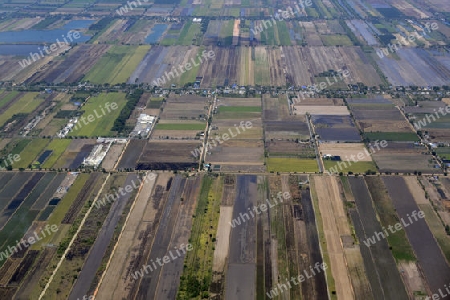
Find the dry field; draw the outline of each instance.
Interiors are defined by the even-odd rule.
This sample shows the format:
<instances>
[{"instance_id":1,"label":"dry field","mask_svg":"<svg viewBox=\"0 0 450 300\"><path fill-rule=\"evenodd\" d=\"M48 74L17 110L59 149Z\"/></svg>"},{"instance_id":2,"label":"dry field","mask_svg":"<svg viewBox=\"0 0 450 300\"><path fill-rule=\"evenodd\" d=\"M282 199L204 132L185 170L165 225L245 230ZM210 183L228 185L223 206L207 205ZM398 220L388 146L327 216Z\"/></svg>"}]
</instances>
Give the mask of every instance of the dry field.
<instances>
[{"instance_id":1,"label":"dry field","mask_svg":"<svg viewBox=\"0 0 450 300\"><path fill-rule=\"evenodd\" d=\"M255 119L251 120L252 126L251 128L245 128L245 132L242 128L239 128L241 121L246 121L248 120L234 119L213 119L212 127L216 128L218 129L211 130L210 135L214 139L216 135L221 137L225 134L227 134L233 139L263 139L262 120L260 119ZM237 136L233 137L229 132ZM237 133L237 127L240 133Z\"/></svg>"},{"instance_id":2,"label":"dry field","mask_svg":"<svg viewBox=\"0 0 450 300\"><path fill-rule=\"evenodd\" d=\"M125 146L125 144L121 143L114 143L110 148L107 154L102 162L102 168L104 168L107 170L112 170L116 164Z\"/></svg>"},{"instance_id":3,"label":"dry field","mask_svg":"<svg viewBox=\"0 0 450 300\"><path fill-rule=\"evenodd\" d=\"M214 255L213 268L213 272L224 272L225 265L227 260L230 244L230 240L229 240L231 229L232 228L228 223L232 221L233 211L233 206L220 206L220 214L217 233L216 237L217 243L215 247Z\"/></svg>"},{"instance_id":4,"label":"dry field","mask_svg":"<svg viewBox=\"0 0 450 300\"><path fill-rule=\"evenodd\" d=\"M424 155L407 153L401 154L379 154L377 153L373 155L373 158L379 168L380 172L390 172L411 173L417 171L425 173L432 173L437 174L442 173L440 169L433 168L435 164L430 163L431 155Z\"/></svg>"},{"instance_id":5,"label":"dry field","mask_svg":"<svg viewBox=\"0 0 450 300\"><path fill-rule=\"evenodd\" d=\"M344 79L345 84L361 82L368 86L375 86L382 83L380 78L364 53L359 47L283 47L283 52L286 57L287 67L287 77L292 78L292 82L297 86L306 85L310 85L319 82L314 81L314 76L322 72L332 69L336 71L348 68L350 76ZM332 83L336 80L330 76L329 82ZM336 77L339 82L339 77Z\"/></svg>"},{"instance_id":6,"label":"dry field","mask_svg":"<svg viewBox=\"0 0 450 300\"><path fill-rule=\"evenodd\" d=\"M350 158L353 154L356 158L359 153L364 153L364 158L360 159L355 158L359 161L372 161L371 155L367 155L365 145L362 143L320 143L319 148L321 155L327 154L341 156L342 161L346 157Z\"/></svg>"},{"instance_id":7,"label":"dry field","mask_svg":"<svg viewBox=\"0 0 450 300\"><path fill-rule=\"evenodd\" d=\"M450 131L447 129L427 128L428 135L429 135L431 140L434 142L444 142L449 143L450 141Z\"/></svg>"},{"instance_id":8,"label":"dry field","mask_svg":"<svg viewBox=\"0 0 450 300\"><path fill-rule=\"evenodd\" d=\"M305 39L309 46L323 46L320 36L318 33L314 22L300 22L300 24L302 28L304 33Z\"/></svg>"},{"instance_id":9,"label":"dry field","mask_svg":"<svg viewBox=\"0 0 450 300\"><path fill-rule=\"evenodd\" d=\"M198 77L202 77L201 86L207 87L224 86L226 82L230 85L237 83L239 73L239 68L242 67L240 63L240 53L239 48L234 47L230 48L218 47L214 47L206 50L212 50L215 54L215 58L206 62L202 63L199 68Z\"/></svg>"},{"instance_id":10,"label":"dry field","mask_svg":"<svg viewBox=\"0 0 450 300\"><path fill-rule=\"evenodd\" d=\"M353 116L354 116L359 127L365 132L412 132L410 124L396 108L389 110L372 110L352 109Z\"/></svg>"},{"instance_id":11,"label":"dry field","mask_svg":"<svg viewBox=\"0 0 450 300\"><path fill-rule=\"evenodd\" d=\"M309 140L310 134L305 116L300 116L300 120L292 121L269 121L265 122L265 128L264 132L266 141L274 139L279 140L293 140L297 139L304 140Z\"/></svg>"},{"instance_id":12,"label":"dry field","mask_svg":"<svg viewBox=\"0 0 450 300\"><path fill-rule=\"evenodd\" d=\"M218 107L223 106L244 106L242 107L249 106L261 106L261 99L259 98L221 98L223 97L219 98L218 97L217 104Z\"/></svg>"},{"instance_id":13,"label":"dry field","mask_svg":"<svg viewBox=\"0 0 450 300\"><path fill-rule=\"evenodd\" d=\"M343 99L339 98L303 98L300 94L297 98L293 98L292 101L295 105L296 104L303 106L345 106Z\"/></svg>"},{"instance_id":14,"label":"dry field","mask_svg":"<svg viewBox=\"0 0 450 300\"><path fill-rule=\"evenodd\" d=\"M227 141L214 147L209 148L207 154L205 158L205 162L214 164L223 165L235 165L237 166L254 165L258 166L263 165L264 155L264 146L262 140L254 141L256 140L243 140L231 139Z\"/></svg>"},{"instance_id":15,"label":"dry field","mask_svg":"<svg viewBox=\"0 0 450 300\"><path fill-rule=\"evenodd\" d=\"M161 120L164 121L170 119L180 120L206 119L205 115L207 114L209 105L208 103L211 99L210 98L202 97L195 95L183 95L179 96L172 93L166 100L166 102L163 106L163 110L160 116Z\"/></svg>"},{"instance_id":16,"label":"dry field","mask_svg":"<svg viewBox=\"0 0 450 300\"><path fill-rule=\"evenodd\" d=\"M396 0L394 1L393 2L393 6L400 10L403 13L408 16L411 16L419 19L428 18L433 14L426 10L426 6L425 8L422 1L420 4L422 4L418 7L415 6L409 2L405 0Z\"/></svg>"},{"instance_id":17,"label":"dry field","mask_svg":"<svg viewBox=\"0 0 450 300\"><path fill-rule=\"evenodd\" d=\"M136 169L141 170L153 170L157 169L162 170L179 170L198 167L198 163L197 161L191 152L201 145L200 142L184 141L178 141L166 140L162 141L156 140L151 140L146 145L137 163Z\"/></svg>"},{"instance_id":18,"label":"dry field","mask_svg":"<svg viewBox=\"0 0 450 300\"><path fill-rule=\"evenodd\" d=\"M277 98L273 98L269 95L265 94L262 99L263 99L263 120L268 121L295 120L300 118L290 115L288 99L285 95L281 95Z\"/></svg>"},{"instance_id":19,"label":"dry field","mask_svg":"<svg viewBox=\"0 0 450 300\"><path fill-rule=\"evenodd\" d=\"M266 141L266 149L268 152L269 157L289 157L310 158L314 158L316 157L313 145L309 142L303 143L297 143L293 141Z\"/></svg>"},{"instance_id":20,"label":"dry field","mask_svg":"<svg viewBox=\"0 0 450 300\"><path fill-rule=\"evenodd\" d=\"M294 105L294 114L300 115L304 115L308 113L312 115L339 115L341 116L350 115L350 113L347 108L346 106L314 106L310 105L306 106L300 105Z\"/></svg>"}]
</instances>

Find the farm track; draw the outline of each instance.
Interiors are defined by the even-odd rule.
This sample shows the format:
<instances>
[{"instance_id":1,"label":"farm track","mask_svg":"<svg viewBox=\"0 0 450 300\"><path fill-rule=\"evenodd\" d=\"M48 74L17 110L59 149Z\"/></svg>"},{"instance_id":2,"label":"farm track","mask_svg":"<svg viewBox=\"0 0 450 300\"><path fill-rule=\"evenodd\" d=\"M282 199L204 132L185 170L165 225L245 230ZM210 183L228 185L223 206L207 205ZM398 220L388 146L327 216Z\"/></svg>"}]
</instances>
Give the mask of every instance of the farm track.
<instances>
[{"instance_id":1,"label":"farm track","mask_svg":"<svg viewBox=\"0 0 450 300\"><path fill-rule=\"evenodd\" d=\"M249 219L245 218L246 221L231 230L230 241L230 247L228 259L228 266L225 279L225 294L224 299L252 299L255 297L256 285L256 223L255 219L249 217ZM241 213L248 213L248 208L252 208L256 204L257 190L257 177L252 175L238 175L236 179L236 195L233 213L233 219L239 218Z\"/></svg>"},{"instance_id":2,"label":"farm track","mask_svg":"<svg viewBox=\"0 0 450 300\"><path fill-rule=\"evenodd\" d=\"M343 205L337 184L336 178L331 176L313 176L317 194L319 201L319 207L323 222L323 229L327 243L326 247L331 261L331 271L336 282L336 293L338 298L347 299L354 299L354 294L353 287L351 283L349 271L345 259L345 255L342 243L342 236L350 234L346 216L343 210Z\"/></svg>"}]
</instances>

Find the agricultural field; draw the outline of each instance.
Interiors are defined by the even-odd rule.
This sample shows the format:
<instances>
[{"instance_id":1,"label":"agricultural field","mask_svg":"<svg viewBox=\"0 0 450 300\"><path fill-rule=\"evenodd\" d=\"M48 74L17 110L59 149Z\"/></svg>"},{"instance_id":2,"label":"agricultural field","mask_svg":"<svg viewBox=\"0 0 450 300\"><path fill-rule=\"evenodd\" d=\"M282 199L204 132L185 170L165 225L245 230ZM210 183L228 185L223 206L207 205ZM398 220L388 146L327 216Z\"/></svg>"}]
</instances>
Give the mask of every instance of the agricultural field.
<instances>
[{"instance_id":1,"label":"agricultural field","mask_svg":"<svg viewBox=\"0 0 450 300\"><path fill-rule=\"evenodd\" d=\"M105 136L111 136L116 134L112 130L114 122L119 115L126 102L125 93L103 93L97 96L92 97L80 108L83 113L81 117L85 117L85 122L79 119L73 130L69 134L69 136L84 136L88 137ZM116 103L117 108L115 108L110 106L108 111L105 105L108 101L111 104ZM92 121L88 120L90 119L95 119Z\"/></svg>"},{"instance_id":2,"label":"agricultural field","mask_svg":"<svg viewBox=\"0 0 450 300\"><path fill-rule=\"evenodd\" d=\"M437 53L431 50L427 50L414 48L406 48L404 47L394 54L400 59L395 59L392 55L380 58L377 54L376 57L376 62L387 78L390 84L397 86L437 86L447 84L450 76L450 69L447 64L448 58L448 54Z\"/></svg>"},{"instance_id":3,"label":"agricultural field","mask_svg":"<svg viewBox=\"0 0 450 300\"><path fill-rule=\"evenodd\" d=\"M276 157L270 157L266 159L267 166L268 172L288 172L292 173L299 172L297 173L305 172L310 173L319 171L316 159L307 159L283 157L284 158Z\"/></svg>"},{"instance_id":4,"label":"agricultural field","mask_svg":"<svg viewBox=\"0 0 450 300\"><path fill-rule=\"evenodd\" d=\"M48 139L34 139L30 141L24 149L24 150L19 153L20 157L20 161L14 164L14 167L21 168L29 168L35 165L34 163L43 149L48 145L49 141Z\"/></svg>"},{"instance_id":5,"label":"agricultural field","mask_svg":"<svg viewBox=\"0 0 450 300\"><path fill-rule=\"evenodd\" d=\"M45 147L44 151L43 156L46 151L51 151L51 153L39 162L41 168L52 168L53 166L60 157L65 151L66 149L69 145L71 141L69 140L64 140L54 139Z\"/></svg>"},{"instance_id":6,"label":"agricultural field","mask_svg":"<svg viewBox=\"0 0 450 300\"><path fill-rule=\"evenodd\" d=\"M372 153L372 157L381 172L388 172L411 173L415 172L434 173L441 173L440 169L436 167L438 165L425 147L421 145L417 145L412 142L388 142L387 147L379 149L375 147L376 152Z\"/></svg>"},{"instance_id":7,"label":"agricultural field","mask_svg":"<svg viewBox=\"0 0 450 300\"><path fill-rule=\"evenodd\" d=\"M53 168L58 169L65 169L74 170L78 169L81 165L85 157L87 157L95 145L97 140L91 139L75 139L70 141L69 145L53 166Z\"/></svg>"},{"instance_id":8,"label":"agricultural field","mask_svg":"<svg viewBox=\"0 0 450 300\"><path fill-rule=\"evenodd\" d=\"M205 157L205 162L214 165L212 166L219 165L221 171L235 172L240 171L244 172L248 171L259 172L264 171L264 145L262 139L254 140L256 139L231 139L222 143L223 144L210 142L211 147L209 147Z\"/></svg>"},{"instance_id":9,"label":"agricultural field","mask_svg":"<svg viewBox=\"0 0 450 300\"><path fill-rule=\"evenodd\" d=\"M13 103L9 102L11 105L6 105L1 108L0 125L4 130L6 128L4 127L8 121L11 122L14 118L15 115L27 115L31 113L44 102L46 98L40 97L38 93L24 93L20 94L20 98L16 98Z\"/></svg>"},{"instance_id":10,"label":"agricultural field","mask_svg":"<svg viewBox=\"0 0 450 300\"><path fill-rule=\"evenodd\" d=\"M154 85L167 87L172 84L184 86L187 83L192 83L196 81L196 77L201 64L199 62L197 55L202 53L203 50L210 50L195 46L173 46L169 47L157 46L153 46L139 62L129 78L128 83L146 83ZM180 69L176 69L178 74L173 70L173 67L184 66L188 63L192 65L190 70L182 69L186 72L181 73Z\"/></svg>"},{"instance_id":11,"label":"agricultural field","mask_svg":"<svg viewBox=\"0 0 450 300\"><path fill-rule=\"evenodd\" d=\"M402 112L388 103L379 103L384 100L376 102L372 105L370 99L368 104L358 103L357 101L350 104L352 108L352 114L359 128L363 133L365 138L370 141L380 140L395 141L417 141L418 138L415 132Z\"/></svg>"},{"instance_id":12,"label":"agricultural field","mask_svg":"<svg viewBox=\"0 0 450 300\"><path fill-rule=\"evenodd\" d=\"M37 73L28 80L29 83L39 82L56 83L54 84L65 83L73 83L82 79L89 71L101 58L109 50L111 46L105 44L99 45L94 45L82 44L73 48L64 59L58 60L56 64L42 72Z\"/></svg>"},{"instance_id":13,"label":"agricultural field","mask_svg":"<svg viewBox=\"0 0 450 300\"><path fill-rule=\"evenodd\" d=\"M83 79L83 80L98 84L108 83L112 85L127 82L134 71L147 53L150 48L149 46L120 46L112 46L97 62L89 71Z\"/></svg>"},{"instance_id":14,"label":"agricultural field","mask_svg":"<svg viewBox=\"0 0 450 300\"><path fill-rule=\"evenodd\" d=\"M357 142L361 141L360 133L359 132L350 116L320 115L316 114L311 116L311 122L313 125L314 131L319 137L320 141L324 141L328 142L332 141L339 142Z\"/></svg>"},{"instance_id":15,"label":"agricultural field","mask_svg":"<svg viewBox=\"0 0 450 300\"><path fill-rule=\"evenodd\" d=\"M0 175L4 184L3 192L7 195L11 193L11 201L2 214L2 219L14 209L14 213L4 225L0 233L3 242L2 247L6 245L14 245L14 241L24 238L34 244L27 248L10 253L11 255L1 262L2 298L7 299L14 294L19 298L33 298L38 295L34 289L45 271L52 257L56 257L57 250L60 244L57 236L61 234L65 227L62 223L62 219L57 216L64 216L68 210L71 203L66 201L54 201L53 195L65 198L66 193L59 193L58 187L70 187L77 177L69 174L51 172L45 173L39 172L31 173L12 173ZM48 241L52 241L53 245L49 246ZM47 244L42 243L41 240L46 240ZM89 176L81 175L80 179ZM35 247L38 243L41 247ZM31 241L30 237L35 237Z\"/></svg>"},{"instance_id":16,"label":"agricultural field","mask_svg":"<svg viewBox=\"0 0 450 300\"><path fill-rule=\"evenodd\" d=\"M153 170L157 169L162 170L174 170L196 168L198 167L198 162L191 152L200 146L200 142L187 141L165 140L150 140L144 147L138 161L134 167L138 170Z\"/></svg>"},{"instance_id":17,"label":"agricultural field","mask_svg":"<svg viewBox=\"0 0 450 300\"><path fill-rule=\"evenodd\" d=\"M356 157L358 161L372 161L370 154L363 143L319 143L319 150L321 155L326 155L328 154L332 156L339 156L342 158L349 158L352 156ZM359 153L359 158L358 156Z\"/></svg>"},{"instance_id":18,"label":"agricultural field","mask_svg":"<svg viewBox=\"0 0 450 300\"><path fill-rule=\"evenodd\" d=\"M426 220L422 218L405 227L405 231L412 246L415 252L427 283L432 292L435 293L445 284L444 282L450 275L450 268L446 262L441 250L427 224ZM419 211L419 208L415 202L410 199L414 199L405 181L402 177L383 177L383 180L392 199L397 212L401 218L407 219L407 215L411 214L414 210Z\"/></svg>"}]
</instances>

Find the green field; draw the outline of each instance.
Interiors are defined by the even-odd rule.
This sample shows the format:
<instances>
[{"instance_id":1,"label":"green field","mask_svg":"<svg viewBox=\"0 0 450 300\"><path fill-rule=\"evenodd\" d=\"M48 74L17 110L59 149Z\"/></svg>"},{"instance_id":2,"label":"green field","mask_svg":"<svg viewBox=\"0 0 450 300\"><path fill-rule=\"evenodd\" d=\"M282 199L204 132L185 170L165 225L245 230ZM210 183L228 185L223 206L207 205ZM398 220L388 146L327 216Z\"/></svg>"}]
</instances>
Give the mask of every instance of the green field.
<instances>
[{"instance_id":1,"label":"green field","mask_svg":"<svg viewBox=\"0 0 450 300\"><path fill-rule=\"evenodd\" d=\"M51 168L62 154L68 146L70 144L71 140L67 139L53 139L45 148L45 150L50 150L54 151L52 153L41 166L43 168Z\"/></svg>"},{"instance_id":2,"label":"green field","mask_svg":"<svg viewBox=\"0 0 450 300\"><path fill-rule=\"evenodd\" d=\"M410 133L406 132L367 132L363 135L370 141L382 140L391 141L420 141L419 137L415 133L411 132Z\"/></svg>"},{"instance_id":3,"label":"green field","mask_svg":"<svg viewBox=\"0 0 450 300\"><path fill-rule=\"evenodd\" d=\"M162 103L164 99L163 97L160 97L156 98L151 98L149 102L148 100L147 107L147 108L152 109L158 109L160 108Z\"/></svg>"},{"instance_id":4,"label":"green field","mask_svg":"<svg viewBox=\"0 0 450 300\"><path fill-rule=\"evenodd\" d=\"M277 22L276 27L277 25L278 33L279 45L288 46L292 45L291 44L291 40L288 28L287 27L286 22L282 21L281 22Z\"/></svg>"},{"instance_id":5,"label":"green field","mask_svg":"<svg viewBox=\"0 0 450 300\"><path fill-rule=\"evenodd\" d=\"M233 33L234 24L234 20L228 20L230 21L224 20L222 25L221 32L219 36L221 39L224 46L228 46L232 45Z\"/></svg>"},{"instance_id":6,"label":"green field","mask_svg":"<svg viewBox=\"0 0 450 300\"><path fill-rule=\"evenodd\" d=\"M252 59L254 62L254 76L255 84L258 85L270 85L270 75L269 66L267 62L268 61L267 52L263 49L258 49L258 50L252 47L251 49L252 53Z\"/></svg>"},{"instance_id":7,"label":"green field","mask_svg":"<svg viewBox=\"0 0 450 300\"><path fill-rule=\"evenodd\" d=\"M27 93L21 98L13 103L5 112L0 115L0 127L4 125L11 118L12 118L14 114L22 113L27 114L33 111L42 103L43 99L38 99L37 96L40 93L34 92Z\"/></svg>"},{"instance_id":8,"label":"green field","mask_svg":"<svg viewBox=\"0 0 450 300\"><path fill-rule=\"evenodd\" d=\"M193 43L195 36L199 34L200 34L200 24L198 23L193 23L192 20L188 20L190 21L187 21L182 30L176 43L180 45L191 45L196 43Z\"/></svg>"},{"instance_id":9,"label":"green field","mask_svg":"<svg viewBox=\"0 0 450 300\"><path fill-rule=\"evenodd\" d=\"M16 96L20 92L16 91L12 91L10 92L5 92L0 95L0 108L2 108L4 106Z\"/></svg>"},{"instance_id":10,"label":"green field","mask_svg":"<svg viewBox=\"0 0 450 300\"><path fill-rule=\"evenodd\" d=\"M330 169L332 168L338 172L349 173L347 172L360 173L364 173L369 170L373 171L377 171L377 168L374 162L362 161L353 162L353 161L348 162L340 161L341 165L339 167L338 162L339 161L323 160L325 169L326 170L332 171ZM346 167L342 164L346 163Z\"/></svg>"},{"instance_id":11,"label":"green field","mask_svg":"<svg viewBox=\"0 0 450 300\"><path fill-rule=\"evenodd\" d=\"M353 46L353 44L349 38L345 35L322 35L321 38L324 45L325 46Z\"/></svg>"},{"instance_id":12,"label":"green field","mask_svg":"<svg viewBox=\"0 0 450 300\"><path fill-rule=\"evenodd\" d=\"M450 158L450 147L439 147L433 150L434 151L440 156L444 158Z\"/></svg>"},{"instance_id":13,"label":"green field","mask_svg":"<svg viewBox=\"0 0 450 300\"><path fill-rule=\"evenodd\" d=\"M225 112L260 112L262 111L261 106L222 106L218 109L220 113Z\"/></svg>"},{"instance_id":14,"label":"green field","mask_svg":"<svg viewBox=\"0 0 450 300\"><path fill-rule=\"evenodd\" d=\"M120 112L126 103L125 94L123 93L103 93L98 96L91 97L85 105L81 108L84 112L83 116L87 121L88 115L94 115L94 121L89 123L86 121L86 126L80 119L77 126L69 134L69 136L86 136L90 137L103 136L112 136L115 134L110 130L113 126L115 119L119 116ZM102 114L100 108L104 108L104 103L111 102L117 103L118 108L105 115ZM96 117L95 111L102 117Z\"/></svg>"},{"instance_id":15,"label":"green field","mask_svg":"<svg viewBox=\"0 0 450 300\"><path fill-rule=\"evenodd\" d=\"M202 123L176 123L162 124L158 123L155 129L158 130L196 130L200 131L205 130L206 126L206 124Z\"/></svg>"},{"instance_id":16,"label":"green field","mask_svg":"<svg viewBox=\"0 0 450 300\"><path fill-rule=\"evenodd\" d=\"M15 140L14 143L17 142L14 146L14 147L11 151L11 155L20 154L31 141L30 139L20 139L19 141ZM12 144L13 142L9 143ZM5 147L4 151L6 149ZM6 152L5 154L7 154Z\"/></svg>"},{"instance_id":17,"label":"green field","mask_svg":"<svg viewBox=\"0 0 450 300\"><path fill-rule=\"evenodd\" d=\"M83 81L88 81L95 84L102 84L106 83L113 84L126 83L131 74L135 70L150 48L148 45L138 46L125 46L119 45L117 46L113 46L94 66L83 79Z\"/></svg>"},{"instance_id":18,"label":"green field","mask_svg":"<svg viewBox=\"0 0 450 300\"><path fill-rule=\"evenodd\" d=\"M319 170L316 159L308 159L286 158L271 158L273 157L267 159L267 168L269 172L318 172Z\"/></svg>"},{"instance_id":19,"label":"green field","mask_svg":"<svg viewBox=\"0 0 450 300\"><path fill-rule=\"evenodd\" d=\"M15 168L28 168L30 164L32 164L37 158L37 157L43 150L49 142L49 140L47 139L40 139L36 138L31 141L24 149L20 154L20 161L16 162L13 166Z\"/></svg>"}]
</instances>

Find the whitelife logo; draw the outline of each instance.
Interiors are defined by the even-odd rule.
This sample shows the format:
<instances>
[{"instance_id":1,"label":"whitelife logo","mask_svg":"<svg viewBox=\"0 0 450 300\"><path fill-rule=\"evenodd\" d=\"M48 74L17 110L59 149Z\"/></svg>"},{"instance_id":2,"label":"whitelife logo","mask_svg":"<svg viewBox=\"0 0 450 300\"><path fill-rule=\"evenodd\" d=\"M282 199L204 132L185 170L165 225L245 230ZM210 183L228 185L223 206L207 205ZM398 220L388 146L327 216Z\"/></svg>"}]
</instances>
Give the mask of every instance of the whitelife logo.
<instances>
[{"instance_id":1,"label":"whitelife logo","mask_svg":"<svg viewBox=\"0 0 450 300\"><path fill-rule=\"evenodd\" d=\"M215 58L215 52L211 50L209 51L204 50L201 55L197 55L196 59L197 59L198 63L192 57L191 60L192 64L188 62L182 65L179 65L178 68L180 72L178 72L177 68L173 67L170 73L166 71L164 75L152 81L153 85L156 86L161 86L165 84L167 80L168 81L179 77L186 72L190 70L195 66L195 67L200 66L201 63L205 62L209 59L211 59Z\"/></svg>"},{"instance_id":2,"label":"whitelife logo","mask_svg":"<svg viewBox=\"0 0 450 300\"><path fill-rule=\"evenodd\" d=\"M193 250L193 245L189 243L187 245L181 244L179 248L175 247L175 250L176 254L175 256L171 249L168 254L162 258L163 259L159 258L156 259L156 263L158 263L159 267L163 267L165 263L166 264L170 263L170 262L175 260L186 255L186 251L188 251L189 252ZM141 278L146 274L148 274L152 272L158 268L158 267L153 260L153 259L150 260L151 264L143 266L141 269L131 274L134 280Z\"/></svg>"},{"instance_id":3,"label":"whitelife logo","mask_svg":"<svg viewBox=\"0 0 450 300\"><path fill-rule=\"evenodd\" d=\"M446 116L448 112L449 114L450 112L450 106L446 106L445 108L441 107L440 107L437 112L435 108L433 114L426 114L424 118L420 120L419 119L417 123L414 122L414 128L418 131L435 121L440 119L442 115L443 116ZM440 113L441 115L438 114Z\"/></svg>"},{"instance_id":4,"label":"whitelife logo","mask_svg":"<svg viewBox=\"0 0 450 300\"><path fill-rule=\"evenodd\" d=\"M210 139L206 144L206 149L209 149L214 148L226 141L230 140L230 136L226 133L224 133L220 136L218 136L213 139ZM240 127L243 133L246 129L250 129L253 125L251 121L241 121L239 125L235 124L234 123L234 127L237 134L233 134L232 128L229 128L228 130L229 134L230 132L231 138L235 137L240 134L241 134ZM198 158L202 152L203 148L203 146L202 146L195 149L190 153L196 158ZM217 140L218 144L216 142Z\"/></svg>"},{"instance_id":5,"label":"whitelife logo","mask_svg":"<svg viewBox=\"0 0 450 300\"><path fill-rule=\"evenodd\" d=\"M52 234L58 231L58 226L54 224L50 226L50 225L47 224L43 230L39 234L35 231L32 236L30 236L25 240L22 238L20 241L16 240L16 246L8 246L8 249L2 252L0 252L0 261L6 260L9 257L15 253L17 253L20 251L29 247L38 241L39 241Z\"/></svg>"},{"instance_id":6,"label":"whitelife logo","mask_svg":"<svg viewBox=\"0 0 450 300\"><path fill-rule=\"evenodd\" d=\"M422 211L416 212L418 211L414 211L411 213L411 217L408 213L407 215L409 223L407 222L402 218L401 218L400 222L396 223L394 226L390 225L388 227L389 231L393 234L396 232L401 230L409 226L414 222L416 222L425 217L425 213ZM386 239L389 235L388 230L384 227L382 227L383 232L376 232L375 235L363 241L366 246L369 247L382 239Z\"/></svg>"},{"instance_id":7,"label":"whitelife logo","mask_svg":"<svg viewBox=\"0 0 450 300\"><path fill-rule=\"evenodd\" d=\"M69 43L63 33L63 35L62 35L64 42L59 41L59 39L56 39L56 43L51 44L49 47L45 46L41 49L42 48L38 47L39 53L36 53L30 52L29 58L19 61L19 65L23 68L27 67L27 66L31 65L32 62L35 62L40 59L44 57L46 55L42 52L44 51L49 56L52 52L56 52L58 49L58 47L61 48L65 46L68 46L75 41L73 40L79 39L81 36L79 32L77 31L70 30L67 34L67 38L71 41Z\"/></svg>"},{"instance_id":8,"label":"whitelife logo","mask_svg":"<svg viewBox=\"0 0 450 300\"><path fill-rule=\"evenodd\" d=\"M119 193L123 196L127 195L127 194L132 192L134 189L138 189L140 186L142 182L149 183L147 182L155 180L157 176L156 173L148 173L150 174L146 175L144 179L138 178L138 183L136 183L133 178L133 180L131 180L131 184L125 186L124 188L120 187L115 193L111 193L106 195L100 199L97 200L94 204L97 209L108 204L106 203L111 203L119 199Z\"/></svg>"},{"instance_id":9,"label":"whitelife logo","mask_svg":"<svg viewBox=\"0 0 450 300\"><path fill-rule=\"evenodd\" d=\"M114 110L118 109L118 106L116 102L112 102L111 105L109 101L104 104L104 107L100 106L99 109L100 109L102 114L100 115L95 108L93 111L94 114L88 114L90 115L80 117L78 121L74 127L73 130L78 130L84 125L82 124L87 125L93 122L97 119L101 118L106 115L110 113ZM106 109L106 113L105 111L104 109ZM80 123L83 122L83 124Z\"/></svg>"},{"instance_id":10,"label":"whitelife logo","mask_svg":"<svg viewBox=\"0 0 450 300\"><path fill-rule=\"evenodd\" d=\"M272 289L268 292L266 294L270 300L276 296L279 296L279 293L284 293L282 292L287 291L292 288L291 281L295 286L308 279L312 278L328 268L327 264L326 263L322 263L316 262L314 269L311 265L308 273L307 269L303 270L303 274L301 274L297 277L291 277L290 281L287 278L284 284L278 283L276 287ZM313 270L315 269L316 271Z\"/></svg>"},{"instance_id":11,"label":"whitelife logo","mask_svg":"<svg viewBox=\"0 0 450 300\"><path fill-rule=\"evenodd\" d=\"M419 32L415 31L414 34L411 34L406 38L402 36L400 38L400 43L388 44L388 48L382 49L377 49L376 52L379 57L382 58L385 56L389 56L391 54L389 53L394 53L404 46L408 46L409 44L414 42L417 39L415 38L420 39L426 36L426 34L438 29L438 24L434 22L432 23L427 22L425 25L425 29L423 30L422 34L419 34Z\"/></svg>"},{"instance_id":12,"label":"whitelife logo","mask_svg":"<svg viewBox=\"0 0 450 300\"><path fill-rule=\"evenodd\" d=\"M365 147L363 151L364 152L360 152L355 156L354 154L350 155L350 160L347 155L346 157L345 155L346 161L338 161L338 162L334 167L330 167L330 169L325 171L330 175L334 174L332 173L337 173L344 170L348 168L352 165L352 161L355 163L359 161L364 159L366 157L371 157L371 154L373 154L381 150L380 147L384 148L388 146L388 144L386 140L382 140L381 142L377 140L373 144L369 143L370 153ZM374 145L378 149L376 150L374 149Z\"/></svg>"},{"instance_id":13,"label":"whitelife logo","mask_svg":"<svg viewBox=\"0 0 450 300\"><path fill-rule=\"evenodd\" d=\"M277 21L279 22L283 20L288 20L286 19L294 18L299 15L303 15L301 14L302 10L299 8L305 9L305 7L308 7L312 5L312 1L311 0L307 0L305 1L301 0L298 4L295 5L295 11L292 7L288 7L286 11L281 11L281 14L277 13L270 18L272 19L266 20L262 20L259 26L255 26L254 28L251 28L251 32L255 35L275 25Z\"/></svg>"},{"instance_id":14,"label":"whitelife logo","mask_svg":"<svg viewBox=\"0 0 450 300\"><path fill-rule=\"evenodd\" d=\"M0 164L0 170L5 170L9 167L13 168L12 167L12 164L21 160L21 158L19 154L14 154L14 155L10 153L7 157L3 159L3 160Z\"/></svg>"},{"instance_id":15,"label":"whitelife logo","mask_svg":"<svg viewBox=\"0 0 450 300\"><path fill-rule=\"evenodd\" d=\"M265 212L268 208L272 208L281 203L285 200L287 200L291 198L291 196L289 192L278 192L276 197L272 197L273 202L271 203L268 198L266 201L267 205L263 203L257 206L253 206L253 208L248 208L248 213L240 213L238 218L234 219L230 222L228 222L232 227L233 228L240 225L241 225L243 221L245 223L248 219L248 222L251 218L255 218L255 214L252 212L254 212L258 215L262 213L260 212Z\"/></svg>"}]
</instances>

